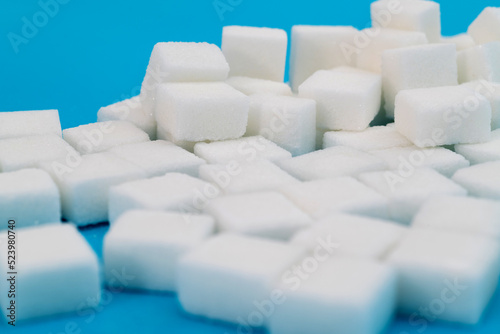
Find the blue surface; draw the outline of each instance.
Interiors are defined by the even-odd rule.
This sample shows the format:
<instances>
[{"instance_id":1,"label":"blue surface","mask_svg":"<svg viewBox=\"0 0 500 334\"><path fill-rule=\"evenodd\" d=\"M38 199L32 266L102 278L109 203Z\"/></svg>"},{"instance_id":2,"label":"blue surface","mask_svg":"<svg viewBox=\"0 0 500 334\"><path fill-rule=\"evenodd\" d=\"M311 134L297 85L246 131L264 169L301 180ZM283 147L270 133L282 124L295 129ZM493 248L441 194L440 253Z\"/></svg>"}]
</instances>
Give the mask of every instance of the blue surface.
<instances>
[{"instance_id":1,"label":"blue surface","mask_svg":"<svg viewBox=\"0 0 500 334\"><path fill-rule=\"evenodd\" d=\"M303 1L249 0L212 0L192 1L152 0L130 1L64 0L45 22L39 0L2 1L0 8L0 67L0 111L58 108L60 112L63 127L67 128L95 121L98 107L138 94L140 86L153 45L160 41L205 41L220 44L222 26L232 24L277 27L289 32L293 24L352 25L360 29L369 26L369 1L354 0L348 1L315 0ZM213 333L221 334L238 333L234 327L194 320L181 313L174 296L127 293L106 294L104 304L95 310L96 315L73 316L51 319L11 329L0 323L0 333L131 333ZM426 328L411 325L406 317L398 318L388 332L392 334L500 333L500 297L498 293L489 308L483 323L475 329L432 323ZM488 5L499 6L497 1L463 1L447 0L441 2L443 35L452 35L465 31L469 23ZM101 252L102 238L108 227L101 226L83 231L97 252ZM26 38L21 34L26 21L33 22L34 15L40 26ZM227 9L220 18L214 6L214 2ZM11 43L14 34L25 39L17 46ZM53 1L41 0L46 3Z\"/></svg>"}]
</instances>

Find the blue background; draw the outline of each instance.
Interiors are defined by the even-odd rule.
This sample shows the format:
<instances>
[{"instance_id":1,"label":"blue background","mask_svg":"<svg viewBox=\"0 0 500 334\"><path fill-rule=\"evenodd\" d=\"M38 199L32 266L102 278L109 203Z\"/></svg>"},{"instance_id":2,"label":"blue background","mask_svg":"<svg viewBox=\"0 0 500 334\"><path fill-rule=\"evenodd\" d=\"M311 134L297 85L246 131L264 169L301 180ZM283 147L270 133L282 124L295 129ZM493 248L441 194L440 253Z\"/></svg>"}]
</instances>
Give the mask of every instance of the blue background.
<instances>
[{"instance_id":1,"label":"blue background","mask_svg":"<svg viewBox=\"0 0 500 334\"><path fill-rule=\"evenodd\" d=\"M221 19L211 0L186 1L158 0L123 1L65 0L66 4L61 4L54 15L15 51L9 39L12 33L22 36L23 18L33 22L33 17L42 18L39 13L43 10L38 1L19 0L13 1L2 0L0 8L0 111L43 109L59 109L63 129L95 121L97 112L100 107L138 94L152 48L158 41L206 41L220 45L222 26L234 24L283 28L289 33L293 24L352 25L360 29L370 25L369 0L336 1L320 0L296 1L256 0L218 0L230 6ZM18 327L14 330L0 323L0 332L31 333L151 333L160 331L167 333L237 333L233 327L192 320L181 312L173 295L115 294L98 311L94 319L78 316L57 318ZM462 33L485 6L498 6L497 1L466 1L446 0L441 2L443 36ZM481 326L475 329L456 327L446 324L431 324L424 333L500 333L500 294L496 295ZM101 241L107 227L102 226L82 231L97 252L101 253ZM411 327L407 318L401 317L390 327L389 334L417 334L418 327Z\"/></svg>"}]
</instances>

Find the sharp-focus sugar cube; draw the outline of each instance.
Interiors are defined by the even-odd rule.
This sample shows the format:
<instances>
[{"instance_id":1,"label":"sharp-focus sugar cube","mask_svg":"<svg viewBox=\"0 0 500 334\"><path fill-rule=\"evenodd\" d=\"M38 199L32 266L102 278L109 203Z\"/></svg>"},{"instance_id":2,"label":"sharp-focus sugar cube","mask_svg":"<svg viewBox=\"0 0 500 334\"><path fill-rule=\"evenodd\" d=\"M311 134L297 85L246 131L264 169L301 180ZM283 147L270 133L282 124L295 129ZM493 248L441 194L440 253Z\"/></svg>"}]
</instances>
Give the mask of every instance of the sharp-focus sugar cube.
<instances>
[{"instance_id":1,"label":"sharp-focus sugar cube","mask_svg":"<svg viewBox=\"0 0 500 334\"><path fill-rule=\"evenodd\" d=\"M214 217L219 231L224 231L254 236L287 240L298 230L311 224L312 220L308 215L298 208L289 200L285 196L277 192L270 191L266 192L256 192L248 194L241 194L219 197L209 202L205 211Z\"/></svg>"},{"instance_id":2,"label":"sharp-focus sugar cube","mask_svg":"<svg viewBox=\"0 0 500 334\"><path fill-rule=\"evenodd\" d=\"M205 164L204 160L185 150L169 142L161 140L131 144L114 147L108 151L116 155L121 158L139 166L147 172L149 177L160 176L170 172L175 172L188 174L192 176L198 176L198 170L201 165Z\"/></svg>"},{"instance_id":3,"label":"sharp-focus sugar cube","mask_svg":"<svg viewBox=\"0 0 500 334\"><path fill-rule=\"evenodd\" d=\"M462 84L462 86L466 87L473 90L478 97L478 93L483 96L489 100L492 109L491 128L493 130L500 128L500 83L490 82L483 80L479 80Z\"/></svg>"},{"instance_id":4,"label":"sharp-focus sugar cube","mask_svg":"<svg viewBox=\"0 0 500 334\"><path fill-rule=\"evenodd\" d=\"M356 64L358 68L377 73L381 73L382 69L382 53L386 50L416 45L427 44L427 40L426 35L422 32L391 29L379 28L369 28L359 32L360 38L363 37L366 41L365 43L359 44L357 49Z\"/></svg>"},{"instance_id":5,"label":"sharp-focus sugar cube","mask_svg":"<svg viewBox=\"0 0 500 334\"><path fill-rule=\"evenodd\" d=\"M109 221L114 222L120 215L129 210L136 209L141 209L195 213L200 212L208 201L219 195L220 190L211 184L185 174L175 173L168 173L163 176L149 179L127 182L112 188L109 195Z\"/></svg>"},{"instance_id":6,"label":"sharp-focus sugar cube","mask_svg":"<svg viewBox=\"0 0 500 334\"><path fill-rule=\"evenodd\" d=\"M194 153L211 164L225 164L234 161L251 163L261 160L268 160L274 162L285 159L291 158L291 153L261 136L251 136L233 140L221 141L209 143L197 143L194 148Z\"/></svg>"},{"instance_id":7,"label":"sharp-focus sugar cube","mask_svg":"<svg viewBox=\"0 0 500 334\"><path fill-rule=\"evenodd\" d=\"M407 314L416 314L420 317L430 314L435 319L467 324L476 324L480 319L497 285L499 277L499 256L500 250L498 242L485 238L430 230L412 229L388 258L387 262L396 268L399 278L398 307L400 312Z\"/></svg>"},{"instance_id":8,"label":"sharp-focus sugar cube","mask_svg":"<svg viewBox=\"0 0 500 334\"><path fill-rule=\"evenodd\" d=\"M214 232L214 221L212 217L205 215L186 215L178 213L141 210L133 210L126 213L116 220L104 239L103 253L104 261L104 270L107 283L111 287L143 290L164 291L176 291L176 275L178 262L181 257L200 244ZM125 271L129 277L134 277L130 281L124 282L117 279L117 275Z\"/></svg>"},{"instance_id":9,"label":"sharp-focus sugar cube","mask_svg":"<svg viewBox=\"0 0 500 334\"><path fill-rule=\"evenodd\" d=\"M488 198L496 200L500 200L500 161L494 161L492 162L488 162L476 165L466 168L460 170L455 173L452 179L459 184L468 190L469 194L474 196Z\"/></svg>"},{"instance_id":10,"label":"sharp-focus sugar cube","mask_svg":"<svg viewBox=\"0 0 500 334\"><path fill-rule=\"evenodd\" d=\"M440 7L439 3L432 1L409 1L387 0L382 0L371 3L371 13L372 25L375 27L381 27L404 30L415 31L419 31L425 33L429 43L439 43L441 36L441 30Z\"/></svg>"},{"instance_id":11,"label":"sharp-focus sugar cube","mask_svg":"<svg viewBox=\"0 0 500 334\"><path fill-rule=\"evenodd\" d=\"M237 90L247 95L260 94L272 94L277 95L292 96L292 92L290 86L286 83L267 80L255 78L238 76L234 76L227 79L225 82Z\"/></svg>"},{"instance_id":12,"label":"sharp-focus sugar cube","mask_svg":"<svg viewBox=\"0 0 500 334\"><path fill-rule=\"evenodd\" d=\"M221 140L242 137L246 129L249 105L249 98L227 84L220 82L210 83L177 83L163 84L158 87L155 111L155 116L159 126L169 133L175 140L190 141Z\"/></svg>"},{"instance_id":13,"label":"sharp-focus sugar cube","mask_svg":"<svg viewBox=\"0 0 500 334\"><path fill-rule=\"evenodd\" d=\"M61 127L58 110L35 110L32 111L0 112L0 139L41 135L52 134L61 137L62 135Z\"/></svg>"},{"instance_id":14,"label":"sharp-focus sugar cube","mask_svg":"<svg viewBox=\"0 0 500 334\"><path fill-rule=\"evenodd\" d=\"M450 87L439 87L407 90L399 93L396 99L395 120L396 129L418 147L429 147L462 143L474 143L486 141L490 138L491 107L489 102L484 97L478 96L470 89L460 86L452 86Z\"/></svg>"},{"instance_id":15,"label":"sharp-focus sugar cube","mask_svg":"<svg viewBox=\"0 0 500 334\"><path fill-rule=\"evenodd\" d=\"M440 42L442 43L453 44L456 46L458 52L475 46L475 42L471 36L465 33L464 33L453 36L446 37L442 37Z\"/></svg>"},{"instance_id":16,"label":"sharp-focus sugar cube","mask_svg":"<svg viewBox=\"0 0 500 334\"><path fill-rule=\"evenodd\" d=\"M115 121L129 121L148 134L151 139L156 139L156 131L157 125L154 116L143 107L141 96L136 96L131 98L100 108L97 114L97 118L98 122Z\"/></svg>"},{"instance_id":17,"label":"sharp-focus sugar cube","mask_svg":"<svg viewBox=\"0 0 500 334\"><path fill-rule=\"evenodd\" d=\"M318 265L316 270L299 283L282 280L275 291L285 292L282 302L275 306L275 311L270 318L270 333L277 334L291 334L312 333L323 334L338 333L361 334L380 334L388 327L392 320L395 312L397 285L397 278L393 269L384 264L358 259L332 259Z\"/></svg>"},{"instance_id":18,"label":"sharp-focus sugar cube","mask_svg":"<svg viewBox=\"0 0 500 334\"><path fill-rule=\"evenodd\" d=\"M7 243L9 239L6 232L0 234L0 254L5 260L0 262L0 269L3 274L0 283L0 289L5 292L0 295L0 304L7 321L22 321L63 314L75 314L99 304L101 295L101 287L99 275L99 266L97 257L89 245L75 227L67 224L51 224L38 227L32 227L16 231L16 256L17 256L15 281L9 281L10 275L4 273L13 271L7 267ZM9 298L7 293L11 287L12 282L17 288L15 299ZM13 313L7 308L11 306L10 300L15 300L15 312L13 318L7 318Z\"/></svg>"},{"instance_id":19,"label":"sharp-focus sugar cube","mask_svg":"<svg viewBox=\"0 0 500 334\"><path fill-rule=\"evenodd\" d=\"M225 26L223 28L221 49L230 67L229 76L244 76L282 82L284 78L287 48L287 35L285 31L281 29L264 28L240 26Z\"/></svg>"},{"instance_id":20,"label":"sharp-focus sugar cube","mask_svg":"<svg viewBox=\"0 0 500 334\"><path fill-rule=\"evenodd\" d=\"M334 254L351 257L355 257L378 260L383 258L393 248L406 232L407 228L393 222L365 217L338 213L326 217L318 221L310 227L297 232L290 240L291 244L301 245L313 252L317 246L317 239L326 236L331 237L331 241L339 245Z\"/></svg>"},{"instance_id":21,"label":"sharp-focus sugar cube","mask_svg":"<svg viewBox=\"0 0 500 334\"><path fill-rule=\"evenodd\" d=\"M316 133L316 102L313 100L294 97L283 96L255 95L251 98L246 135L250 136L261 135L277 144L281 147L292 153L293 156L309 153L315 149Z\"/></svg>"},{"instance_id":22,"label":"sharp-focus sugar cube","mask_svg":"<svg viewBox=\"0 0 500 334\"><path fill-rule=\"evenodd\" d=\"M379 111L381 102L381 77L377 74L356 69L343 67L331 70L321 70L316 72L301 84L298 90L300 97L314 99L317 103L317 127L332 130L352 130L356 131L363 130L368 127L371 122Z\"/></svg>"},{"instance_id":23,"label":"sharp-focus sugar cube","mask_svg":"<svg viewBox=\"0 0 500 334\"><path fill-rule=\"evenodd\" d=\"M21 169L37 167L38 163L62 159L65 160L78 160L80 156L69 144L60 137L53 134L43 135L15 138L11 138L0 140L0 171L5 172L13 171Z\"/></svg>"},{"instance_id":24,"label":"sharp-focus sugar cube","mask_svg":"<svg viewBox=\"0 0 500 334\"><path fill-rule=\"evenodd\" d=\"M383 160L368 153L344 146L337 146L324 149L289 159L280 160L277 164L281 168L295 177L304 181L343 176L355 176L363 172L385 170L387 166Z\"/></svg>"},{"instance_id":25,"label":"sharp-focus sugar cube","mask_svg":"<svg viewBox=\"0 0 500 334\"><path fill-rule=\"evenodd\" d=\"M382 74L384 101L384 107L387 117L393 117L396 97L400 91L410 89L435 87L444 86L453 86L458 84L457 55L456 46L448 44L429 44L388 50L384 51L382 57ZM421 1L405 1L405 5L411 3Z\"/></svg>"},{"instance_id":26,"label":"sharp-focus sugar cube","mask_svg":"<svg viewBox=\"0 0 500 334\"><path fill-rule=\"evenodd\" d=\"M360 181L388 198L389 202L389 215L391 219L404 224L409 224L424 202L432 196L447 195L465 196L467 192L465 189L434 170L429 168L416 168L409 171L402 172L398 170L394 170L382 172L372 172L362 174L358 177Z\"/></svg>"},{"instance_id":27,"label":"sharp-focus sugar cube","mask_svg":"<svg viewBox=\"0 0 500 334\"><path fill-rule=\"evenodd\" d=\"M468 29L468 34L474 39L477 44L482 44L494 41L500 41L500 7L486 7L480 14L471 24Z\"/></svg>"},{"instance_id":28,"label":"sharp-focus sugar cube","mask_svg":"<svg viewBox=\"0 0 500 334\"><path fill-rule=\"evenodd\" d=\"M361 131L329 131L324 134L323 141L323 148L326 148L336 146L347 146L362 151L381 150L396 147L402 147L411 146L412 144L409 140L398 132L394 127L386 126L374 126Z\"/></svg>"},{"instance_id":29,"label":"sharp-focus sugar cube","mask_svg":"<svg viewBox=\"0 0 500 334\"><path fill-rule=\"evenodd\" d=\"M389 169L398 170L402 173L407 173L416 168L423 167L429 167L450 178L458 169L468 167L470 164L464 157L452 151L442 147L424 148L419 148L415 146L408 146L406 147L396 147L382 150L370 151L372 155L382 158L387 164Z\"/></svg>"},{"instance_id":30,"label":"sharp-focus sugar cube","mask_svg":"<svg viewBox=\"0 0 500 334\"><path fill-rule=\"evenodd\" d=\"M459 52L457 60L458 64L458 79L460 83L478 80L483 80L495 82L500 82L500 65L498 65L498 60L500 57L500 41L496 41L476 46Z\"/></svg>"},{"instance_id":31,"label":"sharp-focus sugar cube","mask_svg":"<svg viewBox=\"0 0 500 334\"><path fill-rule=\"evenodd\" d=\"M61 217L61 212L59 191L56 185L50 176L42 170L38 169L25 169L8 173L0 173L0 231L8 228L8 220L14 220L16 228L25 227L47 223L59 222Z\"/></svg>"},{"instance_id":32,"label":"sharp-focus sugar cube","mask_svg":"<svg viewBox=\"0 0 500 334\"><path fill-rule=\"evenodd\" d=\"M61 195L62 211L62 216L67 220L77 225L85 225L108 221L108 195L110 187L121 183L143 178L147 176L146 172L138 166L120 158L110 153L102 152L104 153L89 154L83 156L73 164L67 164L65 160L40 163L40 167L50 173L58 186Z\"/></svg>"},{"instance_id":33,"label":"sharp-focus sugar cube","mask_svg":"<svg viewBox=\"0 0 500 334\"><path fill-rule=\"evenodd\" d=\"M500 129L491 132L491 139L487 142L475 144L463 144L455 145L454 150L459 154L463 156L473 164L480 164L485 162L494 161L500 160Z\"/></svg>"},{"instance_id":34,"label":"sharp-focus sugar cube","mask_svg":"<svg viewBox=\"0 0 500 334\"><path fill-rule=\"evenodd\" d=\"M443 196L426 201L415 216L412 222L412 227L417 228L426 228L435 229L452 232L458 232L473 235L491 237L500 240L500 202L491 200L468 197L463 197Z\"/></svg>"},{"instance_id":35,"label":"sharp-focus sugar cube","mask_svg":"<svg viewBox=\"0 0 500 334\"><path fill-rule=\"evenodd\" d=\"M300 182L268 160L262 160L251 163L242 163L235 161L231 163L223 164L211 164L199 166L199 177L202 179L217 185L225 194L232 194L259 191L274 190L289 184L294 184Z\"/></svg>"},{"instance_id":36,"label":"sharp-focus sugar cube","mask_svg":"<svg viewBox=\"0 0 500 334\"><path fill-rule=\"evenodd\" d=\"M137 127L133 124L127 121L108 121L106 122L100 122L83 125L74 128L64 129L63 134L64 140L73 146L80 154L87 154L103 152L113 147L128 144L149 141L149 135Z\"/></svg>"},{"instance_id":37,"label":"sharp-focus sugar cube","mask_svg":"<svg viewBox=\"0 0 500 334\"><path fill-rule=\"evenodd\" d=\"M348 54L345 50L346 46L353 42L355 35L359 30L349 26L318 26L296 25L292 27L291 38L290 67L289 74L291 87L294 92L298 92L298 87L309 77L318 70L329 69L340 66L347 66L355 64L355 59Z\"/></svg>"},{"instance_id":38,"label":"sharp-focus sugar cube","mask_svg":"<svg viewBox=\"0 0 500 334\"><path fill-rule=\"evenodd\" d=\"M228 234L224 233L210 239L185 256L180 260L178 268L177 283L178 296L183 309L189 313L199 316L239 324L244 330L250 327L263 327L268 320L259 313L260 317L251 317L252 313L258 313L255 303L269 299L275 281L279 279L283 273L304 257L306 253L303 248L276 241Z\"/></svg>"},{"instance_id":39,"label":"sharp-focus sugar cube","mask_svg":"<svg viewBox=\"0 0 500 334\"><path fill-rule=\"evenodd\" d=\"M388 218L388 201L385 197L351 177L342 177L340 178L324 179L300 183L283 187L280 191L300 208L316 219L325 217L332 214L342 212L374 217L379 218Z\"/></svg>"}]
</instances>

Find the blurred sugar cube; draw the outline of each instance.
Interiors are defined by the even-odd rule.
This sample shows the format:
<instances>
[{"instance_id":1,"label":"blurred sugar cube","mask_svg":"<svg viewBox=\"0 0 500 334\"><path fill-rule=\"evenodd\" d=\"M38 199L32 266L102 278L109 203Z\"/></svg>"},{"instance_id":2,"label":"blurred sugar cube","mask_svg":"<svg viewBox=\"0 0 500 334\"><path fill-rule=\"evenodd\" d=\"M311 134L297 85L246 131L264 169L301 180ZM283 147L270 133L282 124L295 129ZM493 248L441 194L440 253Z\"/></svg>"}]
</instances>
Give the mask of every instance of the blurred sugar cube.
<instances>
[{"instance_id":1,"label":"blurred sugar cube","mask_svg":"<svg viewBox=\"0 0 500 334\"><path fill-rule=\"evenodd\" d=\"M492 199L495 200L500 200L500 161L493 161L475 165L470 167L459 170L453 175L452 179L466 189L473 196Z\"/></svg>"},{"instance_id":2,"label":"blurred sugar cube","mask_svg":"<svg viewBox=\"0 0 500 334\"><path fill-rule=\"evenodd\" d=\"M477 97L484 96L490 103L492 111L491 128L493 130L500 128L500 83L490 82L483 80L476 80L478 81L473 81L462 84L462 86L466 87L474 91Z\"/></svg>"},{"instance_id":3,"label":"blurred sugar cube","mask_svg":"<svg viewBox=\"0 0 500 334\"><path fill-rule=\"evenodd\" d=\"M58 110L36 110L32 111L0 112L0 139L52 134L61 137L62 135L61 127Z\"/></svg>"},{"instance_id":4,"label":"blurred sugar cube","mask_svg":"<svg viewBox=\"0 0 500 334\"><path fill-rule=\"evenodd\" d=\"M494 161L500 160L500 129L492 131L490 140L482 143L472 144L459 144L454 146L455 151L459 154L463 156L473 164L480 164L485 162Z\"/></svg>"},{"instance_id":5,"label":"blurred sugar cube","mask_svg":"<svg viewBox=\"0 0 500 334\"><path fill-rule=\"evenodd\" d=\"M225 82L237 90L247 95L260 94L270 94L288 96L292 96L292 92L290 86L285 83L268 80L249 77L237 76L229 77Z\"/></svg>"},{"instance_id":6,"label":"blurred sugar cube","mask_svg":"<svg viewBox=\"0 0 500 334\"><path fill-rule=\"evenodd\" d=\"M440 43L453 44L456 46L458 52L475 46L475 43L473 39L470 35L466 33L461 33L463 34L459 34L452 36L442 36L440 42Z\"/></svg>"},{"instance_id":7,"label":"blurred sugar cube","mask_svg":"<svg viewBox=\"0 0 500 334\"><path fill-rule=\"evenodd\" d=\"M458 64L458 79L460 83L478 80L483 80L495 82L500 82L500 66L497 61L500 57L500 41L496 41L476 46L459 52L457 60Z\"/></svg>"},{"instance_id":8,"label":"blurred sugar cube","mask_svg":"<svg viewBox=\"0 0 500 334\"><path fill-rule=\"evenodd\" d=\"M486 7L479 15L470 25L468 29L468 33L474 40L478 44L482 44L495 41L500 41L500 7Z\"/></svg>"}]
</instances>

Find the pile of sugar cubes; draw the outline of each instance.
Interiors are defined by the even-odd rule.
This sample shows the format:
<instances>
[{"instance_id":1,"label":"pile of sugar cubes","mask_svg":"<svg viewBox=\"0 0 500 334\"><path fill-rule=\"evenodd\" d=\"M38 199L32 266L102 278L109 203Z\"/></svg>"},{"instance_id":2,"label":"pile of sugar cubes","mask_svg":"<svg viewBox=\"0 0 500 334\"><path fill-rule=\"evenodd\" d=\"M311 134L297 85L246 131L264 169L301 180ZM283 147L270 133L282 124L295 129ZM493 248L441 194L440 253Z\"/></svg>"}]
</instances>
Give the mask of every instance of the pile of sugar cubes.
<instances>
[{"instance_id":1,"label":"pile of sugar cubes","mask_svg":"<svg viewBox=\"0 0 500 334\"><path fill-rule=\"evenodd\" d=\"M140 95L99 109L98 122L62 130L57 110L0 112L0 272L7 273L7 220L15 220L18 238L18 321L74 312L89 299L99 302L102 287L176 293L185 313L231 323L247 334L252 328L266 328L271 334L310 333L376 334L387 328L396 314L471 325L479 322L496 288L500 274L500 8L488 7L470 25L466 33L451 37L441 37L440 5L432 1L381 0L371 4L372 27L362 30L344 26L292 26L288 84L284 82L288 39L284 29L232 26L223 27L221 48L209 43L166 42L154 45ZM104 239L103 264L76 228L109 221L110 228ZM0 280L0 306L8 318L7 279ZM130 280L119 279L124 272Z\"/></svg>"}]
</instances>

